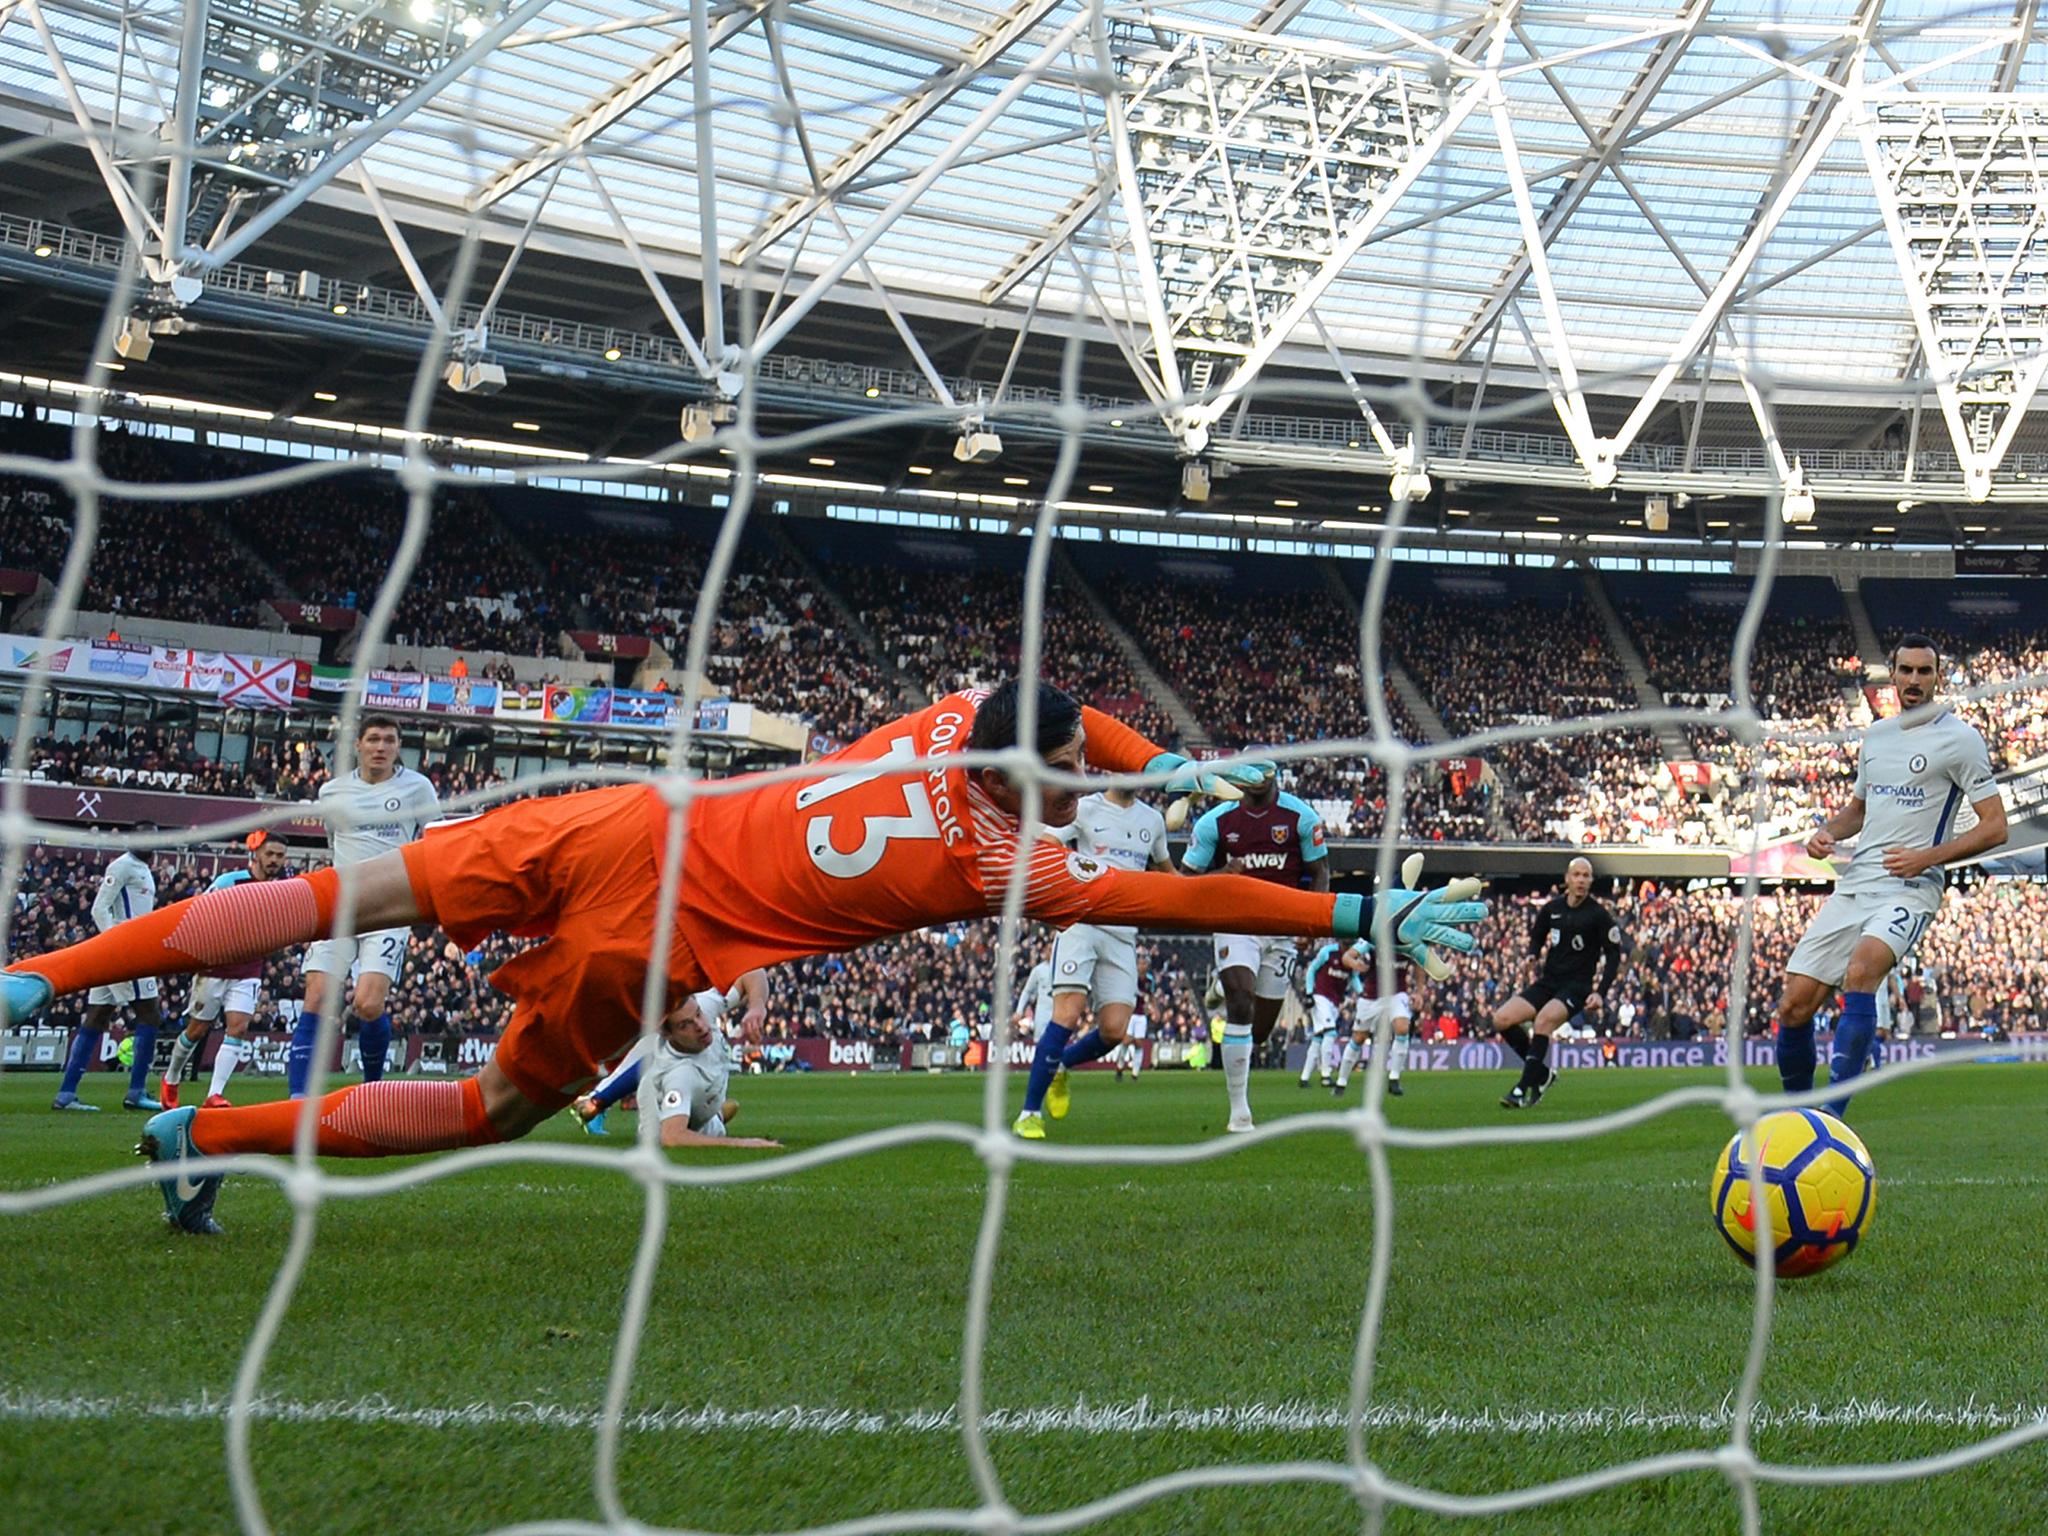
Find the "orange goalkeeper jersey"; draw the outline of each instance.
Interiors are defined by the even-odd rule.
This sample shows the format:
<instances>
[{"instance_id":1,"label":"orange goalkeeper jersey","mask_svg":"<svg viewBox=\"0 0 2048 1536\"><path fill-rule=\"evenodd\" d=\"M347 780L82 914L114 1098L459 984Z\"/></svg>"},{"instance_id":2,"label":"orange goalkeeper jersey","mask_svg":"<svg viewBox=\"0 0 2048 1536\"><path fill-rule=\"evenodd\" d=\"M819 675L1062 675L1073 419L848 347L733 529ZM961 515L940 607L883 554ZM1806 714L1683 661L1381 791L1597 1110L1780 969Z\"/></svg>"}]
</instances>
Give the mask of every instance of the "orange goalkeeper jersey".
<instances>
[{"instance_id":1,"label":"orange goalkeeper jersey","mask_svg":"<svg viewBox=\"0 0 2048 1536\"><path fill-rule=\"evenodd\" d=\"M1287 890L1241 876L1202 877L1116 871L1046 838L1022 850L1019 819L1002 811L959 766L942 760L965 751L982 693L966 690L891 722L811 766L818 775L694 800L688 820L678 928L715 985L726 986L746 970L812 954L850 949L879 938L943 922L999 914L1016 859L1026 857L1025 913L1057 927L1083 921L1185 930L1317 935L1330 933L1334 901L1330 894ZM1083 723L1089 765L1110 772L1141 771L1161 750L1112 716L1086 708ZM942 758L926 767L868 776L850 765ZM658 849L666 811L653 800Z\"/></svg>"}]
</instances>

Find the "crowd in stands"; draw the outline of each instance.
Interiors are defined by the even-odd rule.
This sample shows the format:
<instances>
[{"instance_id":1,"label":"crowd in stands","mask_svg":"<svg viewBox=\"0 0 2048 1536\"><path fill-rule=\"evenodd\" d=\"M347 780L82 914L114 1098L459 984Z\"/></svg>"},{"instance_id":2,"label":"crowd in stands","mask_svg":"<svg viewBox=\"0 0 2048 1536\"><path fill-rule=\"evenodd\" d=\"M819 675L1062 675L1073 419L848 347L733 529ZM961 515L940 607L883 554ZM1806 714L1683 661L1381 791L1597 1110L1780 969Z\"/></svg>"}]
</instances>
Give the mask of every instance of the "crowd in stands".
<instances>
[{"instance_id":1,"label":"crowd in stands","mask_svg":"<svg viewBox=\"0 0 2048 1536\"><path fill-rule=\"evenodd\" d=\"M312 739L313 727L283 743L257 742L244 762L224 762L201 751L195 733L186 727L155 725L124 728L102 727L86 736L65 739L45 733L31 744L30 775L52 781L90 785L172 790L180 793L288 801L315 799L330 775L329 747ZM428 752L416 763L444 800L504 782L494 771Z\"/></svg>"},{"instance_id":2,"label":"crowd in stands","mask_svg":"<svg viewBox=\"0 0 2048 1536\"><path fill-rule=\"evenodd\" d=\"M1337 738L1368 738L1374 733L1362 694L1357 617L1325 589L1262 593L1174 590L1133 578L1105 581L1104 594L1165 679L1196 714L1218 746L1229 749ZM1384 772L1367 758L1296 759L1283 771L1283 784L1324 811L1326 820L1349 835L1378 836L1388 809ZM1476 785L1467 796L1454 795L1440 771L1431 765L1411 772L1403 803L1403 822L1419 836L1444 839L1480 837L1487 830L1489 790ZM1389 728L1411 744L1426 739L1389 684L1385 691Z\"/></svg>"},{"instance_id":3,"label":"crowd in stands","mask_svg":"<svg viewBox=\"0 0 2048 1536\"><path fill-rule=\"evenodd\" d=\"M1023 589L1020 573L984 569L940 570L843 564L832 566L827 574L900 671L932 697L959 687L988 685L1014 672L1021 656ZM1177 745L1178 734L1168 716L1153 703L1081 593L1055 577L1047 585L1041 634L1040 674L1085 702L1114 714L1163 746Z\"/></svg>"}]
</instances>

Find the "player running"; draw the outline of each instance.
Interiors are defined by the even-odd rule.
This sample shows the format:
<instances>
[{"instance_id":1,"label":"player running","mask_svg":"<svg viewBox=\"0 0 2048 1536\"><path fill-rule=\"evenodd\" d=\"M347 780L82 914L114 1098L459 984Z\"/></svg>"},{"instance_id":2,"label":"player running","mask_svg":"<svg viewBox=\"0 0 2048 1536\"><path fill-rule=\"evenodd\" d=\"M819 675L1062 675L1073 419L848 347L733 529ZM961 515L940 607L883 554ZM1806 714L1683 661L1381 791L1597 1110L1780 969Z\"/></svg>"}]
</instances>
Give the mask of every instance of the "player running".
<instances>
[{"instance_id":1,"label":"player running","mask_svg":"<svg viewBox=\"0 0 2048 1536\"><path fill-rule=\"evenodd\" d=\"M1041 1020L1022 1107L1013 1129L1023 1139L1044 1140L1044 1116L1061 1120L1069 1111L1071 1069L1106 1056L1123 1043L1137 998L1136 927L1078 923L1057 935L1050 960L1051 1018ZM1118 870L1171 872L1163 816L1129 790L1116 789L1083 796L1063 839L1084 857ZM1078 1039L1071 1038L1085 1009L1093 1011L1094 1027Z\"/></svg>"},{"instance_id":2,"label":"player running","mask_svg":"<svg viewBox=\"0 0 2048 1536\"><path fill-rule=\"evenodd\" d=\"M175 1040L160 1086L161 1108L179 1108L180 1086L192 1055L201 1047L215 1019L225 1018L224 1035L214 1062L205 1108L227 1107L225 1088L244 1055L251 1052L246 1038L257 1007L265 959L258 958L194 977L183 1028ZM286 849L264 828L247 834L248 868L218 874L209 888L212 892L230 890L244 882L275 880L285 871Z\"/></svg>"},{"instance_id":3,"label":"player running","mask_svg":"<svg viewBox=\"0 0 2048 1536\"><path fill-rule=\"evenodd\" d=\"M718 783L675 819L661 785L631 785L517 802L445 826L356 868L359 922L372 931L431 921L471 948L493 932L551 936L498 967L491 980L515 1000L512 1018L490 1063L460 1082L365 1082L335 1090L314 1107L317 1153L339 1157L413 1154L521 1137L575 1098L638 1034L651 952L666 953L654 994L665 1014L750 969L946 922L1000 913L1014 871L1028 917L1061 926L1081 920L1182 930L1354 937L1371 926L1375 909L1404 954L1436 962L1432 945L1468 954L1487 909L1469 880L1435 890L1333 895L1223 874L1199 880L1111 869L1048 840L1022 841L1027 790L997 768L966 769L945 759L965 749L1006 752L1019 746L1018 687L1009 683L991 693L955 692L810 765L812 778ZM325 869L196 897L0 973L7 1018L24 1021L56 995L150 973L210 970L332 933L341 877ZM210 1230L220 1175L192 1176L181 1163L194 1155L288 1152L301 1106L282 1103L163 1112L146 1126L141 1151L174 1166L161 1184L167 1216L184 1230ZM1055 771L1164 772L1172 789L1230 793L1228 783L1048 685L1038 685L1035 735L1024 743ZM1038 799L1048 826L1070 823L1079 797L1071 787L1041 786ZM657 927L663 862L680 856L678 901L664 932Z\"/></svg>"},{"instance_id":4,"label":"player running","mask_svg":"<svg viewBox=\"0 0 2048 1536\"><path fill-rule=\"evenodd\" d=\"M131 1008L136 1020L129 1085L123 1101L123 1108L154 1111L163 1106L145 1095L147 1076L161 1022L158 981L153 975L91 988L82 1027L74 1034L52 1108L56 1111L98 1112L99 1106L80 1099L77 1093L83 1074L97 1057L105 1033L117 1008ZM90 909L95 928L104 933L133 917L153 911L156 895L155 876L147 855L124 851L111 861L103 873ZM154 831L153 823L137 823L136 831Z\"/></svg>"},{"instance_id":5,"label":"player running","mask_svg":"<svg viewBox=\"0 0 2048 1536\"><path fill-rule=\"evenodd\" d=\"M1321 945L1312 958L1305 976L1310 1005L1309 1034L1298 1086L1308 1088L1320 1063L1320 1086L1330 1088L1337 1065L1339 1025L1346 1000L1358 988L1358 977L1363 965L1362 944L1348 945L1333 941Z\"/></svg>"},{"instance_id":6,"label":"player running","mask_svg":"<svg viewBox=\"0 0 2048 1536\"><path fill-rule=\"evenodd\" d=\"M1848 1082L1864 1070L1876 1032L1878 987L1932 924L1944 896L1942 865L1988 852L2006 841L2007 820L1982 736L1936 697L1940 661L1933 640L1915 632L1900 639L1889 659L1902 713L1873 723L1866 732L1850 801L1807 839L1806 852L1817 860L1833 858L1841 841L1861 834L1846 872L1791 954L1778 1011L1778 1065L1784 1089L1794 1093L1812 1090L1816 1065L1813 1016L1839 987L1844 1005L1833 1039L1829 1082ZM1969 831L1954 832L1965 804L1976 818ZM1848 1093L1827 1105L1837 1116L1847 1111Z\"/></svg>"},{"instance_id":7,"label":"player running","mask_svg":"<svg viewBox=\"0 0 2048 1536\"><path fill-rule=\"evenodd\" d=\"M438 813L438 796L430 780L399 762L402 738L396 719L375 713L361 719L356 745L357 767L347 775L328 780L318 791L320 804L345 806L349 820L329 823L329 842L335 866L354 865L385 855L418 838ZM360 914L356 938L325 938L310 946L303 961L304 997L287 1056L287 1080L291 1098L304 1097L322 1008L330 976L353 985L349 1007L356 1020L364 1082L377 1082L383 1074L392 1035L388 997L403 971L410 934L405 925L383 926L364 932Z\"/></svg>"},{"instance_id":8,"label":"player running","mask_svg":"<svg viewBox=\"0 0 2048 1536\"><path fill-rule=\"evenodd\" d=\"M1400 963L1394 967L1391 991L1381 997L1379 968L1365 954L1363 946L1355 946L1361 965L1352 1033L1345 1046L1332 1092L1340 1098L1346 1093L1352 1073L1362 1059L1370 1060L1370 1047L1382 1017L1389 1018L1392 1032L1387 1054L1387 1093L1392 1096L1403 1096L1402 1077L1410 1049L1413 1026L1413 1012L1409 987L1409 966Z\"/></svg>"},{"instance_id":9,"label":"player running","mask_svg":"<svg viewBox=\"0 0 2048 1536\"><path fill-rule=\"evenodd\" d=\"M1255 764L1258 773L1239 799L1214 805L1197 821L1182 859L1183 870L1202 875L1220 867L1234 876L1248 877L1288 896L1323 896L1330 882L1323 824L1311 805L1278 787L1277 770L1270 764ZM1247 1096L1253 1047L1266 1041L1278 1021L1290 984L1298 949L1279 929L1254 931L1217 931L1214 936L1215 963L1225 1005L1225 1025L1220 1051L1230 1108L1227 1130L1241 1134L1255 1128Z\"/></svg>"},{"instance_id":10,"label":"player running","mask_svg":"<svg viewBox=\"0 0 2048 1536\"><path fill-rule=\"evenodd\" d=\"M600 1081L590 1094L574 1099L569 1108L587 1134L599 1136L608 1134L605 1118L610 1106L637 1093L642 1081L644 1057L649 1053L644 1038ZM697 1011L714 1025L720 1024L729 1010L744 1001L742 1031L746 1038L758 1040L765 1025L767 992L765 972L757 968L742 975L731 992L696 994Z\"/></svg>"},{"instance_id":11,"label":"player running","mask_svg":"<svg viewBox=\"0 0 2048 1536\"><path fill-rule=\"evenodd\" d=\"M1548 1061L1551 1039L1557 1028L1586 1008L1597 1008L1618 978L1622 961L1620 929L1606 909L1590 897L1594 869L1587 859L1577 856L1567 865L1564 895L1547 900L1531 921L1528 954L1543 959L1539 981L1513 994L1496 1010L1493 1022L1503 1041L1523 1058L1521 1078L1499 1102L1507 1110L1534 1107L1557 1076Z\"/></svg>"}]
</instances>

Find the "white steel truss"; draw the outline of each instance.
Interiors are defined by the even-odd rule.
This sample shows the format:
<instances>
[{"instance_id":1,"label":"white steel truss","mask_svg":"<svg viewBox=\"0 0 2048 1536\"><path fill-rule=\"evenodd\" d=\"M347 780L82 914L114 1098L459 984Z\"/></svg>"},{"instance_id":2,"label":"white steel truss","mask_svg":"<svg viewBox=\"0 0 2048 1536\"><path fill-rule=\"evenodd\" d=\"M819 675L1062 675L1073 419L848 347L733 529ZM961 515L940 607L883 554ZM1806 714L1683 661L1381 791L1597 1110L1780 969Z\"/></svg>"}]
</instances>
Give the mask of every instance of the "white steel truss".
<instances>
[{"instance_id":1,"label":"white steel truss","mask_svg":"<svg viewBox=\"0 0 2048 1536\"><path fill-rule=\"evenodd\" d=\"M1856 124L1930 374L1973 502L1988 499L1992 481L2048 368L2048 241L2040 237L2048 212L2048 95L2000 93L1961 97L1910 96L1871 104Z\"/></svg>"},{"instance_id":2,"label":"white steel truss","mask_svg":"<svg viewBox=\"0 0 2048 1536\"><path fill-rule=\"evenodd\" d=\"M1134 261L1160 377L1173 397L1167 423L1187 453L1202 452L1214 427L1302 320L1481 99L1473 76L1438 83L1424 61L1240 32L1119 26L1111 46L1122 87L1111 99L1111 141ZM1503 27L1512 5L1493 22Z\"/></svg>"}]
</instances>

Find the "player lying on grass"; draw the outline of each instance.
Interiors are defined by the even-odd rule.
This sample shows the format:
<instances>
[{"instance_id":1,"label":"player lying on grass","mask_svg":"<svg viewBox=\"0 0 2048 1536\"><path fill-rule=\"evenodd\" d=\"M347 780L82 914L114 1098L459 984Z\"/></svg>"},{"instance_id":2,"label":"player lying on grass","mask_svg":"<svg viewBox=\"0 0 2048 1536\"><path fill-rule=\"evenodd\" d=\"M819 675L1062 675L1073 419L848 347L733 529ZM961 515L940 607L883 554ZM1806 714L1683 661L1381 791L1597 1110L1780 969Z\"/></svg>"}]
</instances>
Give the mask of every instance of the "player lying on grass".
<instances>
[{"instance_id":1,"label":"player lying on grass","mask_svg":"<svg viewBox=\"0 0 2048 1536\"><path fill-rule=\"evenodd\" d=\"M588 1135L608 1135L604 1117L611 1106L637 1093L642 1082L644 1058L650 1053L644 1039L587 1094L574 1100L569 1109ZM745 1002L741 1028L748 1039L759 1041L767 1018L767 992L765 972L759 968L746 972L728 992L709 991L694 995L698 1011L712 1026L719 1026L729 1010ZM729 1063L723 1031L719 1029L719 1057Z\"/></svg>"},{"instance_id":2,"label":"player lying on grass","mask_svg":"<svg viewBox=\"0 0 2048 1536\"><path fill-rule=\"evenodd\" d=\"M665 1013L751 969L929 926L999 913L1020 860L1025 915L1059 926L1084 921L1183 930L1355 937L1370 929L1376 898L1296 890L1228 874L1200 879L1112 870L1049 840L1022 841L1025 790L999 769L948 765L948 754L1018 746L1018 688L952 693L813 764L814 774L709 794L691 804L668 943ZM492 1059L476 1077L458 1082L366 1082L330 1092L312 1109L320 1155L387 1156L482 1145L524 1135L568 1104L638 1035L671 811L657 786L633 785L509 803L353 867L358 930L435 922L467 948L495 932L550 937L497 968L492 983L515 1000L512 1017ZM341 876L327 869L195 897L0 973L6 1017L25 1021L57 995L149 974L209 971L333 933ZM1034 750L1053 769L1166 773L1172 789L1229 793L1228 783L1048 685L1039 685ZM300 1106L282 1103L164 1112L147 1123L141 1150L153 1159L290 1151ZM1442 966L1431 946L1469 953L1487 909L1470 880L1436 890L1381 893L1394 941L1417 962ZM209 1230L219 1175L194 1178L181 1168L162 1182L167 1216L186 1230ZM1054 828L1072 821L1079 795L1072 786L1041 789L1042 820Z\"/></svg>"},{"instance_id":3,"label":"player lying on grass","mask_svg":"<svg viewBox=\"0 0 2048 1536\"><path fill-rule=\"evenodd\" d=\"M729 994L710 989L692 996L663 1020L654 1048L630 1067L642 1114L653 1113L659 1117L659 1143L665 1148L696 1146L776 1148L782 1144L771 1139L729 1136L728 1131L740 1108L728 1094L732 1058L719 1022L729 1003ZM583 1099L571 1107L582 1118Z\"/></svg>"}]
</instances>

